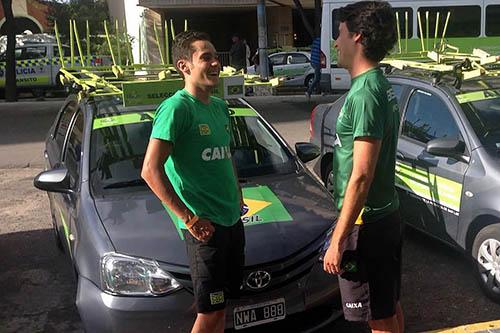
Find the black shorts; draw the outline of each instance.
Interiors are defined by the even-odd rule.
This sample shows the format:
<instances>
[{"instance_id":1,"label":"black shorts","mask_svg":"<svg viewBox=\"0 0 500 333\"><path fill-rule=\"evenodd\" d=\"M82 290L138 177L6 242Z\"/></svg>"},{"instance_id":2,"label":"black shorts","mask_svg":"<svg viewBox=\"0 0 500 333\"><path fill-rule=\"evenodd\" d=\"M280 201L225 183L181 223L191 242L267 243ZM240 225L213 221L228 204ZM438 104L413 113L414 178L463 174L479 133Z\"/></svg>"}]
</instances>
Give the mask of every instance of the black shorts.
<instances>
[{"instance_id":1,"label":"black shorts","mask_svg":"<svg viewBox=\"0 0 500 333\"><path fill-rule=\"evenodd\" d=\"M351 321L362 321L377 320L392 317L396 311L396 306L400 298L401 271L402 228L399 210L375 222L355 226L346 240L346 245L341 264L342 273L339 277L339 283L345 319Z\"/></svg>"},{"instance_id":2,"label":"black shorts","mask_svg":"<svg viewBox=\"0 0 500 333\"><path fill-rule=\"evenodd\" d=\"M186 244L190 267L196 306L198 313L206 313L224 309L226 304L227 298L238 298L243 277L245 237L243 224L241 220L231 227L222 226L214 223L215 231L210 240L206 243L199 241L190 234L188 230L183 230Z\"/></svg>"}]
</instances>

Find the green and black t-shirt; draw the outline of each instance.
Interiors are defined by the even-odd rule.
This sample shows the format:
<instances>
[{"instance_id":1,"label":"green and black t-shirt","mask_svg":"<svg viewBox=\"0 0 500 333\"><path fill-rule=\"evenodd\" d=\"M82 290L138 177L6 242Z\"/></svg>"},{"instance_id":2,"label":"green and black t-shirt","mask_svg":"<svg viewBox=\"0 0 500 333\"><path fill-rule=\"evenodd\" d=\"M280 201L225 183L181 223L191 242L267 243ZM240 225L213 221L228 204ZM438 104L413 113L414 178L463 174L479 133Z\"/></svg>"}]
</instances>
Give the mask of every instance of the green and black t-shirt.
<instances>
[{"instance_id":1,"label":"green and black t-shirt","mask_svg":"<svg viewBox=\"0 0 500 333\"><path fill-rule=\"evenodd\" d=\"M396 97L391 86L379 68L373 68L354 78L349 92L337 120L336 127L337 138L335 144L333 161L334 183L334 195L338 209L341 209L347 185L352 172L353 164L353 155L354 139L361 137L369 137L381 140L381 148L374 176L362 214L362 221L367 223L375 221L397 210L399 206L399 202L395 187L395 163L399 123L399 108Z\"/></svg>"},{"instance_id":2,"label":"green and black t-shirt","mask_svg":"<svg viewBox=\"0 0 500 333\"><path fill-rule=\"evenodd\" d=\"M151 137L172 142L173 150L165 165L165 171L177 194L187 207L197 215L223 226L232 226L240 219L239 195L231 158L230 143L230 121L228 107L224 101L216 97L211 97L209 105L203 103L183 89L161 103L156 112ZM184 224L179 218L174 218L177 227L186 229Z\"/></svg>"}]
</instances>

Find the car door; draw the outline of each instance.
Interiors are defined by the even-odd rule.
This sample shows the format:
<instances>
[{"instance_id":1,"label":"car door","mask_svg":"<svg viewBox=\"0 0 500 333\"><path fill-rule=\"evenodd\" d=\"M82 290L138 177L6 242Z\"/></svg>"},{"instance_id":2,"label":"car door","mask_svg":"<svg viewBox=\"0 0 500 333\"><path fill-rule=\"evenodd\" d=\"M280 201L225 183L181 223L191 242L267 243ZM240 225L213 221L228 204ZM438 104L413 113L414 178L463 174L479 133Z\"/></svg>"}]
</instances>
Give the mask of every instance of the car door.
<instances>
[{"instance_id":1,"label":"car door","mask_svg":"<svg viewBox=\"0 0 500 333\"><path fill-rule=\"evenodd\" d=\"M312 68L309 59L304 54L298 53L288 53L286 59L286 63L285 67L284 74L285 75L291 78L302 77L305 79L304 75Z\"/></svg>"},{"instance_id":2,"label":"car door","mask_svg":"<svg viewBox=\"0 0 500 333\"><path fill-rule=\"evenodd\" d=\"M53 193L49 194L58 233L61 237L64 245L71 257L72 255L72 236L71 232L74 228L76 217L76 208L78 203L78 199L80 172L81 151L83 142L83 116L82 112L77 110L74 106L70 106L62 116L56 135L56 140L65 137L62 145L60 163L56 164L56 167L65 167L68 171L72 193Z\"/></svg>"},{"instance_id":3,"label":"car door","mask_svg":"<svg viewBox=\"0 0 500 333\"><path fill-rule=\"evenodd\" d=\"M278 53L280 54L275 54L270 56L269 58L270 62L273 67L273 71L275 76L281 76L285 75L283 74L285 70L285 54L283 53Z\"/></svg>"},{"instance_id":4,"label":"car door","mask_svg":"<svg viewBox=\"0 0 500 333\"><path fill-rule=\"evenodd\" d=\"M25 87L47 86L51 85L51 80L50 65L48 64L47 51L47 46L43 45L35 45L31 46L27 46L16 48L16 79L18 86Z\"/></svg>"},{"instance_id":5,"label":"car door","mask_svg":"<svg viewBox=\"0 0 500 333\"><path fill-rule=\"evenodd\" d=\"M464 142L461 126L453 105L445 100L444 95L439 91L433 91L419 88L412 91L409 97L403 117L398 145L396 172L396 187L412 200L402 200L401 211L404 220L414 226L448 242L452 243L457 234L463 180L468 164L463 161L452 158L435 156L426 152L426 144L431 140L439 138L454 138Z\"/></svg>"}]
</instances>

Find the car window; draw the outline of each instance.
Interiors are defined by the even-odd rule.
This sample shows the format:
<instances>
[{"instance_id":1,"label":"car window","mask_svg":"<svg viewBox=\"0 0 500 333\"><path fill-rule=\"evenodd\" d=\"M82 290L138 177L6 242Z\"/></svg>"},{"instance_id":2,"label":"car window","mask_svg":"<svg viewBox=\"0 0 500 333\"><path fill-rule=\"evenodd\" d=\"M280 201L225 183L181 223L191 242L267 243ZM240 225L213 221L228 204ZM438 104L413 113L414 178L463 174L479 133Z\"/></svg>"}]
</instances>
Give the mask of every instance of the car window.
<instances>
[{"instance_id":1,"label":"car window","mask_svg":"<svg viewBox=\"0 0 500 333\"><path fill-rule=\"evenodd\" d=\"M78 112L74 121L71 131L69 135L68 140L65 151L64 158L64 164L68 170L70 177L70 184L71 188L76 188L77 186L80 173L80 164L81 158L83 137L84 125L83 112Z\"/></svg>"},{"instance_id":2,"label":"car window","mask_svg":"<svg viewBox=\"0 0 500 333\"><path fill-rule=\"evenodd\" d=\"M69 57L71 53L69 47L62 47L63 55L65 57ZM58 46L53 46L53 54L57 57L59 57L59 50ZM76 51L75 56L77 53Z\"/></svg>"},{"instance_id":3,"label":"car window","mask_svg":"<svg viewBox=\"0 0 500 333\"><path fill-rule=\"evenodd\" d=\"M58 147L59 151L61 151L63 146L66 135L72 118L76 110L75 106L76 106L74 102L70 102L63 110L55 129L55 135L54 135L56 143Z\"/></svg>"},{"instance_id":4,"label":"car window","mask_svg":"<svg viewBox=\"0 0 500 333\"><path fill-rule=\"evenodd\" d=\"M94 120L94 126L91 137L90 160L90 179L93 191L97 195L101 194L108 188L114 188L112 184L121 183L132 184L128 186L141 185L141 171L145 152L152 128L153 112L149 113L145 112L137 113L126 113L131 118L136 116L137 122L124 124L119 122L106 121L106 116L95 119L103 119L98 121ZM296 166L294 158L275 136L261 119L255 116L231 116L231 150L233 159L240 177L250 177L271 174L278 174L295 172Z\"/></svg>"},{"instance_id":5,"label":"car window","mask_svg":"<svg viewBox=\"0 0 500 333\"><path fill-rule=\"evenodd\" d=\"M421 90L416 90L410 98L404 117L403 124L402 135L424 143L437 138L452 138L461 139L458 127L447 106L439 97L435 96L428 92Z\"/></svg>"},{"instance_id":6,"label":"car window","mask_svg":"<svg viewBox=\"0 0 500 333\"><path fill-rule=\"evenodd\" d=\"M282 55L278 55L270 56L270 61L273 66L276 65L283 65L285 62L285 56L283 53Z\"/></svg>"},{"instance_id":7,"label":"car window","mask_svg":"<svg viewBox=\"0 0 500 333\"><path fill-rule=\"evenodd\" d=\"M290 54L287 58L287 63L290 64L301 64L306 63L308 62L308 58L304 55L295 53L296 54Z\"/></svg>"},{"instance_id":8,"label":"car window","mask_svg":"<svg viewBox=\"0 0 500 333\"><path fill-rule=\"evenodd\" d=\"M46 57L47 53L47 49L46 46L27 46L29 47L20 48L21 52L18 59L16 51L16 59L21 60L33 59L37 59Z\"/></svg>"},{"instance_id":9,"label":"car window","mask_svg":"<svg viewBox=\"0 0 500 333\"><path fill-rule=\"evenodd\" d=\"M474 131L483 145L498 148L500 147L500 98L492 98L488 99L475 101L462 104L462 109Z\"/></svg>"}]
</instances>

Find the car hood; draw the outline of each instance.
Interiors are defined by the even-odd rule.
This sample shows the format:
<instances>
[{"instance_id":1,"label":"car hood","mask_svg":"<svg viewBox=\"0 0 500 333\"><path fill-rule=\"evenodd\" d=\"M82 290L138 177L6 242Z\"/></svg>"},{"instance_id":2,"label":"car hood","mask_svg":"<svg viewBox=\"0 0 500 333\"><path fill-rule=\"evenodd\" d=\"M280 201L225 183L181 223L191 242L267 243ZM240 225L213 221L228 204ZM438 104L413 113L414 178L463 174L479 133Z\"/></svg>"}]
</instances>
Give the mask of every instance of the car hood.
<instances>
[{"instance_id":1,"label":"car hood","mask_svg":"<svg viewBox=\"0 0 500 333\"><path fill-rule=\"evenodd\" d=\"M246 241L246 265L251 266L276 261L295 254L312 242L325 235L337 215L333 208L332 199L323 187L313 180L309 174L303 172L299 174L255 178L243 184L245 201L250 207L249 213L244 217ZM150 192L143 191L134 193L118 194L95 200L97 211L117 252L135 256L154 259L167 264L187 266L188 261L183 240L167 213L157 198Z\"/></svg>"}]
</instances>

